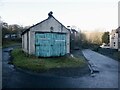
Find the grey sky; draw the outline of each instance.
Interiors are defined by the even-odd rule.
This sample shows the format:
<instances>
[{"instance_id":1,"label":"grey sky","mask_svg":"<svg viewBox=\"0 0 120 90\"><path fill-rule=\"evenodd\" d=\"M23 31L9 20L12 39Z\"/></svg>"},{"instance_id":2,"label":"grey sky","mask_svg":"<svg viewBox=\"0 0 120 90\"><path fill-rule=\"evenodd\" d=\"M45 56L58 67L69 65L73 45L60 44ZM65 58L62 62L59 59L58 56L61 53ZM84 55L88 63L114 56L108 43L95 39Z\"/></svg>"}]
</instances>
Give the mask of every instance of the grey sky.
<instances>
[{"instance_id":1,"label":"grey sky","mask_svg":"<svg viewBox=\"0 0 120 90\"><path fill-rule=\"evenodd\" d=\"M36 24L37 23L47 18L48 17L47 15L49 11L53 11L53 16L66 26L73 26L73 25L78 27L82 30L98 30L99 28L104 30L107 31L111 31L111 29L116 29L118 25L118 0L1 0L0 3L0 15L4 21L10 24L14 24L15 23L23 25L23 26Z\"/></svg>"}]
</instances>

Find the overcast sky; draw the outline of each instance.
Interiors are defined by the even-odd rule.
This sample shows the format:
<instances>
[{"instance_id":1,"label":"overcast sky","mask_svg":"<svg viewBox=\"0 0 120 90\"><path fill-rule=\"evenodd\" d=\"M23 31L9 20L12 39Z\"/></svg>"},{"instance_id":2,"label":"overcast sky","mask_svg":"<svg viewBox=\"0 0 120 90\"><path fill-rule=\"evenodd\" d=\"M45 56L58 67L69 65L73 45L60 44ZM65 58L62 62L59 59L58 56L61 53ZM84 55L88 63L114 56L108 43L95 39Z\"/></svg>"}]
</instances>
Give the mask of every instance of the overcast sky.
<instances>
[{"instance_id":1,"label":"overcast sky","mask_svg":"<svg viewBox=\"0 0 120 90\"><path fill-rule=\"evenodd\" d=\"M0 0L0 15L2 19L3 20L9 24L19 24L24 26L31 25L35 24L47 18L48 17L48 13L49 11L53 11L53 16L63 24L63 25L68 26L76 26L82 30L97 30L99 29L107 31L111 31L112 29L116 29L118 25L118 1L120 0Z\"/></svg>"}]
</instances>

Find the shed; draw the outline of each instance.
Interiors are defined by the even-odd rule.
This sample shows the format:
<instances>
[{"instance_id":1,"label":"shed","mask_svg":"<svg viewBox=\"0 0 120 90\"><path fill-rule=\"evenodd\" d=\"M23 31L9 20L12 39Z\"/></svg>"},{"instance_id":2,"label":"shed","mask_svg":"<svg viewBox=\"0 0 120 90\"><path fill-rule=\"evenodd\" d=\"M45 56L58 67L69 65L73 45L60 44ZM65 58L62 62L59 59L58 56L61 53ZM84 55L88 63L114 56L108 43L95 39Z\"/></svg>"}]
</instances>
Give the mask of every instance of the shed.
<instances>
[{"instance_id":1,"label":"shed","mask_svg":"<svg viewBox=\"0 0 120 90\"><path fill-rule=\"evenodd\" d=\"M48 15L48 18L30 27L26 30L23 32L22 33L22 50L27 53L33 55L40 57L49 57L58 56L62 56L66 54L70 53L70 33L68 29L55 18L52 14L52 13L51 11Z\"/></svg>"}]
</instances>

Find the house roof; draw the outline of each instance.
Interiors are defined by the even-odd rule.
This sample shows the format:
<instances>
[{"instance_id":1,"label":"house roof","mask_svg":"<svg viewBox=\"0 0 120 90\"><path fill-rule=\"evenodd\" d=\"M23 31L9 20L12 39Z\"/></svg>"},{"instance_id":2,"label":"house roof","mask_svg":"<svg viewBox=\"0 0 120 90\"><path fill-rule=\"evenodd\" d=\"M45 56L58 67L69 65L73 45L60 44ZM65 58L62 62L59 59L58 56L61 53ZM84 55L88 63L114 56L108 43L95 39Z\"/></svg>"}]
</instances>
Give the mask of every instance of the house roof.
<instances>
[{"instance_id":1,"label":"house roof","mask_svg":"<svg viewBox=\"0 0 120 90\"><path fill-rule=\"evenodd\" d=\"M79 32L74 29L71 29L72 32L74 32L78 33Z\"/></svg>"},{"instance_id":2,"label":"house roof","mask_svg":"<svg viewBox=\"0 0 120 90\"><path fill-rule=\"evenodd\" d=\"M69 29L68 29L61 23L52 15L50 16L46 19L30 27L24 31L23 31L21 35L22 35L27 32L31 30L29 29L36 26L39 24L40 24L45 21L51 18L52 17L59 23L69 31Z\"/></svg>"},{"instance_id":3,"label":"house roof","mask_svg":"<svg viewBox=\"0 0 120 90\"><path fill-rule=\"evenodd\" d=\"M116 30L117 33L120 32L120 25Z\"/></svg>"}]
</instances>

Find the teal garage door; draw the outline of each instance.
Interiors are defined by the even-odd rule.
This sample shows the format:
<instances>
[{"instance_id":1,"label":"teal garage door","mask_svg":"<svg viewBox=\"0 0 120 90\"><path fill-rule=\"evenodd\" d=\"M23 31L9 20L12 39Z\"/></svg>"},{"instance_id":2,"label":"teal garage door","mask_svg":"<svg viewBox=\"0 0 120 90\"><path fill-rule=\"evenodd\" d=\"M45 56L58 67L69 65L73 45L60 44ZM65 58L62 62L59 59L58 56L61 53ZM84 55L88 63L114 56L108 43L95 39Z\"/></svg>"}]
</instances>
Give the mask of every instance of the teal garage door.
<instances>
[{"instance_id":1,"label":"teal garage door","mask_svg":"<svg viewBox=\"0 0 120 90\"><path fill-rule=\"evenodd\" d=\"M45 57L58 56L62 56L66 54L66 34L56 33L36 33L35 36L35 52L36 56Z\"/></svg>"}]
</instances>

